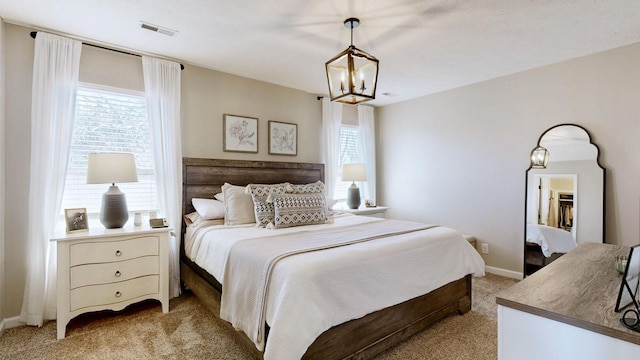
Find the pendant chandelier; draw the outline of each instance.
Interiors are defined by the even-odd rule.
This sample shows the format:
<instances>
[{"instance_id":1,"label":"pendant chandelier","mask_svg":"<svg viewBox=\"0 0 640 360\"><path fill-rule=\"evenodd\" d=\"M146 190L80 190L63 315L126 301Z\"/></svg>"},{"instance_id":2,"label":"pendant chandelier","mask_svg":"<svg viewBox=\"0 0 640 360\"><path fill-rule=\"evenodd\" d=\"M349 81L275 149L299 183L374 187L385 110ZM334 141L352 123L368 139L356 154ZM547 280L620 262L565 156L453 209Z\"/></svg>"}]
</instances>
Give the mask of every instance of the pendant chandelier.
<instances>
[{"instance_id":1,"label":"pendant chandelier","mask_svg":"<svg viewBox=\"0 0 640 360\"><path fill-rule=\"evenodd\" d=\"M348 104L357 104L375 99L378 71L378 65L379 61L371 55L357 48L353 44L353 29L359 25L360 21L356 18L349 18L344 21L345 27L351 29L351 45L345 50L327 62L326 63L326 73L328 82L331 101L336 101Z\"/></svg>"},{"instance_id":2,"label":"pendant chandelier","mask_svg":"<svg viewBox=\"0 0 640 360\"><path fill-rule=\"evenodd\" d=\"M532 152L531 157L531 167L539 169L546 169L549 157L549 153L547 149L539 145L539 146L535 148Z\"/></svg>"}]
</instances>

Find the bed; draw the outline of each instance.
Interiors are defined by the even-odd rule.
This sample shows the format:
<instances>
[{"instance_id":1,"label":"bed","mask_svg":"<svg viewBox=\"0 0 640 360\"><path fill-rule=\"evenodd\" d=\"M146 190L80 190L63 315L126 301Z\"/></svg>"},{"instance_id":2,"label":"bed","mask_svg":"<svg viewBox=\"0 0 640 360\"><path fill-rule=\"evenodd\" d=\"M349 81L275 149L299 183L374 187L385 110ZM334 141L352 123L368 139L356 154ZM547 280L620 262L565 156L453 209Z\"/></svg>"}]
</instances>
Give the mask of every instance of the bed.
<instances>
[{"instance_id":1,"label":"bed","mask_svg":"<svg viewBox=\"0 0 640 360\"><path fill-rule=\"evenodd\" d=\"M536 224L527 224L527 242L540 246L542 254L546 257L550 257L555 253L566 253L577 247L577 243L572 234L568 231L560 228L556 228L544 225Z\"/></svg>"},{"instance_id":2,"label":"bed","mask_svg":"<svg viewBox=\"0 0 640 360\"><path fill-rule=\"evenodd\" d=\"M322 359L369 358L407 338L452 313L465 313L471 309L471 275L483 275L483 264L480 257L461 235L457 234L462 244L459 253L471 258L473 270L461 272L456 278L429 291L338 323L330 324L313 338L301 357L305 359ZM308 184L324 180L324 169L323 164L183 158L183 214L194 213L192 198L210 198L220 191L225 182L242 186L249 184L273 184L287 182L298 184ZM208 264L194 262L182 245L181 250L181 280L214 314L221 316L222 285L220 280L204 269ZM278 323L266 316L266 350L261 352L253 340L242 332L238 332L238 336L247 342L255 350L256 358L279 358L278 350L271 350L281 337ZM354 215L347 215L342 218L338 215L334 224L340 225L342 221L357 223L371 221ZM300 334L315 326L312 320L297 324ZM333 312L316 311L324 318L331 319L335 317ZM377 292L386 295L385 287L380 280ZM340 247L341 251L347 248L372 245L358 244ZM348 297L343 290L334 297L343 299ZM276 267L285 268L296 261L287 259L289 265L277 265ZM292 257L305 256L319 257L315 251L314 255L303 254ZM440 232L450 234L449 230L437 227ZM242 227L249 232L259 231L254 228ZM418 228L415 232L428 231ZM273 308L273 301L266 308ZM370 277L367 281L378 280ZM387 291L393 295L395 291Z\"/></svg>"},{"instance_id":3,"label":"bed","mask_svg":"<svg viewBox=\"0 0 640 360\"><path fill-rule=\"evenodd\" d=\"M525 275L529 275L554 261L564 254L577 247L577 243L574 237L569 231L562 229L539 224L526 224L525 264Z\"/></svg>"}]
</instances>

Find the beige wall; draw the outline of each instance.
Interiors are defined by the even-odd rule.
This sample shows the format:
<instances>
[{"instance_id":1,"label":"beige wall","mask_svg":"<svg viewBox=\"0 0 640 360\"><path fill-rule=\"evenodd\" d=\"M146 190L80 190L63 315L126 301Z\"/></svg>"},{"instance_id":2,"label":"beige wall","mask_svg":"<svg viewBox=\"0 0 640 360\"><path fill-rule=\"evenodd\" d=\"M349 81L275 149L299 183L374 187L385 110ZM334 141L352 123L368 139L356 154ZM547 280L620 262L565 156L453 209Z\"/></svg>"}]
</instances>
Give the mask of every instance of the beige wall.
<instances>
[{"instance_id":1,"label":"beige wall","mask_svg":"<svg viewBox=\"0 0 640 360\"><path fill-rule=\"evenodd\" d=\"M6 92L5 96L6 136L5 148L7 149L5 160L6 171L5 184L7 210L5 216L5 308L4 317L9 318L19 315L21 306L25 280L26 230L30 222L38 219L30 219L28 215L28 185L29 179L30 139L31 87L33 59L33 41L29 36L29 29L5 24L5 44L6 56L5 60Z\"/></svg>"},{"instance_id":2,"label":"beige wall","mask_svg":"<svg viewBox=\"0 0 640 360\"><path fill-rule=\"evenodd\" d=\"M192 66L186 64L182 76L182 143L184 156L260 160L306 162L321 162L321 104L314 95L291 89ZM6 167L11 170L6 175L6 200L9 210L6 214L6 249L5 264L6 280L4 288L0 288L0 293L5 292L3 318L16 317L20 312L25 279L25 230L34 219L29 218L27 208L29 171L31 86L34 42L29 33L32 29L5 23L7 83L6 104L7 142ZM142 67L139 57L83 46L79 80L143 91ZM222 119L224 113L250 116L259 118L259 150L258 155L222 152ZM278 156L268 155L267 139L268 119L298 124L298 156Z\"/></svg>"},{"instance_id":3,"label":"beige wall","mask_svg":"<svg viewBox=\"0 0 640 360\"><path fill-rule=\"evenodd\" d=\"M211 158L306 162L322 162L321 137L322 130L321 103L314 95L292 89L192 66L186 66L182 75L182 141L183 157L207 157ZM258 145L259 149L258 154L223 152L223 129L222 120L225 113L259 118L258 125ZM268 120L298 124L298 156L268 155Z\"/></svg>"},{"instance_id":4,"label":"beige wall","mask_svg":"<svg viewBox=\"0 0 640 360\"><path fill-rule=\"evenodd\" d=\"M560 123L576 123L586 128L601 151L601 163L606 169L606 242L631 246L639 242L639 189L640 167L637 157L640 152L640 102L637 97L640 92L640 45L632 45L408 101L377 109L378 163L378 203L390 206L389 216L418 220L450 226L475 236L490 245L490 254L484 256L487 265L516 272L522 272L524 227L525 172L529 165L529 156L539 137L547 128Z\"/></svg>"},{"instance_id":5,"label":"beige wall","mask_svg":"<svg viewBox=\"0 0 640 360\"><path fill-rule=\"evenodd\" d=\"M4 59L5 55L4 42L4 22L0 16L0 145L0 172L0 334L2 331L2 322L4 318L4 301L5 293L4 289L5 247L5 225L4 221L5 205L5 171L4 160L6 151L5 146L5 115L4 111L5 107L4 103L5 95L4 77L5 71Z\"/></svg>"}]
</instances>

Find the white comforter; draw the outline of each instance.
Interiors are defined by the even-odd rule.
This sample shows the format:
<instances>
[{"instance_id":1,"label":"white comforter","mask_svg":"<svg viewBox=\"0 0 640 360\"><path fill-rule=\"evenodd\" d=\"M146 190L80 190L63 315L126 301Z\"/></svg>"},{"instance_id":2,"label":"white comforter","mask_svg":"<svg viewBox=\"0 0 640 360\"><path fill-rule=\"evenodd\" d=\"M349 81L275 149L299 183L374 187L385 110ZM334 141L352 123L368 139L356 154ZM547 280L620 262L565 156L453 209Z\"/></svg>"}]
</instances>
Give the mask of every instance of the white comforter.
<instances>
[{"instance_id":1,"label":"white comforter","mask_svg":"<svg viewBox=\"0 0 640 360\"><path fill-rule=\"evenodd\" d=\"M566 253L577 247L577 243L572 234L568 231L543 225L527 224L526 233L527 242L535 243L539 245L544 256L549 257L554 253Z\"/></svg>"},{"instance_id":2,"label":"white comforter","mask_svg":"<svg viewBox=\"0 0 640 360\"><path fill-rule=\"evenodd\" d=\"M430 229L326 250L301 254L283 259L274 267L266 301L266 320L271 327L264 352L264 359L299 359L314 340L323 332L336 325L424 294L468 274L484 276L484 262L477 252L457 231L443 227L435 227ZM185 252L191 259L218 279L223 279L227 256L233 243L245 239L269 236L279 233L300 232L304 241L304 232L327 228L334 228L359 223L384 220L376 218L347 215L335 216L335 223L273 230L258 228L252 225L230 227L226 226L198 227L188 229L185 244Z\"/></svg>"}]
</instances>

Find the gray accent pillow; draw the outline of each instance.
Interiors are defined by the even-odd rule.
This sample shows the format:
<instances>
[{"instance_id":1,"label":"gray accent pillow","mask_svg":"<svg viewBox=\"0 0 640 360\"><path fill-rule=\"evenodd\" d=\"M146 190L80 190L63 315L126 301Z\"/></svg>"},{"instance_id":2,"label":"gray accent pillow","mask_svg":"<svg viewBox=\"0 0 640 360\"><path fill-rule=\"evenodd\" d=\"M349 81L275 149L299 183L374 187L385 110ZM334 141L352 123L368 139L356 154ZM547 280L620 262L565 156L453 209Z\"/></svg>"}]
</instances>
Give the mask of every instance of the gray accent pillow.
<instances>
[{"instance_id":1,"label":"gray accent pillow","mask_svg":"<svg viewBox=\"0 0 640 360\"><path fill-rule=\"evenodd\" d=\"M288 185L287 183L282 183L278 184L249 184L246 188L246 193L250 194L253 202L253 208L255 217L256 225L260 227L265 227L274 221L274 213L273 196L279 194L284 194Z\"/></svg>"},{"instance_id":2,"label":"gray accent pillow","mask_svg":"<svg viewBox=\"0 0 640 360\"><path fill-rule=\"evenodd\" d=\"M287 193L293 193L297 194L308 193L325 193L325 186L322 181L318 181L314 183L304 184L289 184L287 191Z\"/></svg>"},{"instance_id":3,"label":"gray accent pillow","mask_svg":"<svg viewBox=\"0 0 640 360\"><path fill-rule=\"evenodd\" d=\"M295 226L318 224L326 223L328 219L324 193L306 193L302 194L283 194L274 196L273 206L275 211L274 218L274 228L283 228Z\"/></svg>"}]
</instances>

